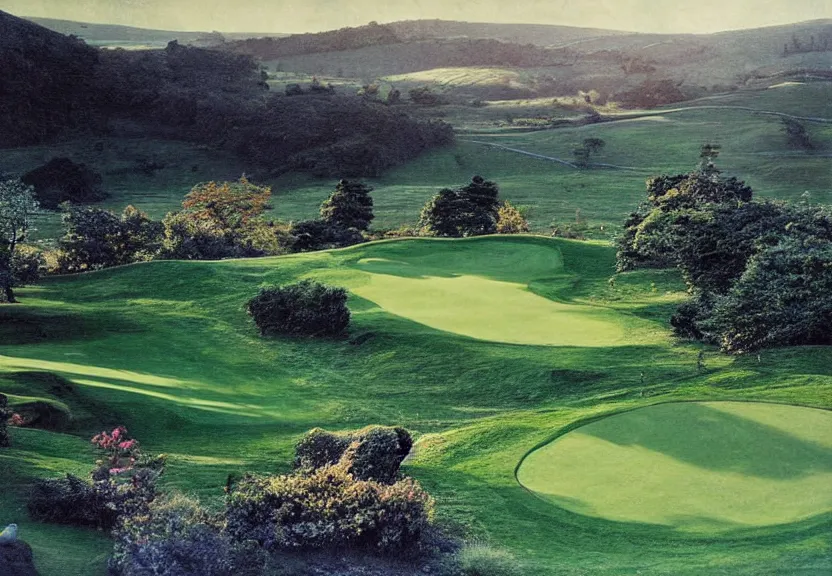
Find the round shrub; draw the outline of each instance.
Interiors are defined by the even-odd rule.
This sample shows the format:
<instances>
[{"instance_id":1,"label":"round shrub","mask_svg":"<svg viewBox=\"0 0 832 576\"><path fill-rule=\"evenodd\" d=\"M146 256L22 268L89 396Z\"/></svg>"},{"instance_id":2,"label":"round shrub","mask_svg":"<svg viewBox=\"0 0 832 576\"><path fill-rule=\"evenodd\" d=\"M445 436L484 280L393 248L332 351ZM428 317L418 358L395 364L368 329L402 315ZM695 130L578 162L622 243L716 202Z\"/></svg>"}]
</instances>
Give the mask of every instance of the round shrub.
<instances>
[{"instance_id":1,"label":"round shrub","mask_svg":"<svg viewBox=\"0 0 832 576\"><path fill-rule=\"evenodd\" d=\"M397 480L400 465L412 448L413 442L410 433L402 427L371 426L354 432L333 433L317 428L312 430L303 437L296 447L295 468L307 472L341 462L349 473L359 480L371 480L391 485Z\"/></svg>"},{"instance_id":2,"label":"round shrub","mask_svg":"<svg viewBox=\"0 0 832 576\"><path fill-rule=\"evenodd\" d=\"M48 209L57 209L62 202L81 203L97 202L107 197L101 188L102 176L83 164L77 164L68 158L60 157L51 160L46 164L27 173L21 179L24 183L33 187L41 207Z\"/></svg>"},{"instance_id":3,"label":"round shrub","mask_svg":"<svg viewBox=\"0 0 832 576\"><path fill-rule=\"evenodd\" d=\"M457 558L460 574L464 576L521 576L522 572L519 565L512 555L505 551L496 549L483 544L473 544L465 546L458 554Z\"/></svg>"},{"instance_id":4,"label":"round shrub","mask_svg":"<svg viewBox=\"0 0 832 576\"><path fill-rule=\"evenodd\" d=\"M248 313L252 316L262 335L321 336L337 336L344 332L349 325L350 313L346 305L347 293L344 288L332 287L313 281L305 280L286 286L261 288L259 294L250 300L246 306Z\"/></svg>"}]
</instances>

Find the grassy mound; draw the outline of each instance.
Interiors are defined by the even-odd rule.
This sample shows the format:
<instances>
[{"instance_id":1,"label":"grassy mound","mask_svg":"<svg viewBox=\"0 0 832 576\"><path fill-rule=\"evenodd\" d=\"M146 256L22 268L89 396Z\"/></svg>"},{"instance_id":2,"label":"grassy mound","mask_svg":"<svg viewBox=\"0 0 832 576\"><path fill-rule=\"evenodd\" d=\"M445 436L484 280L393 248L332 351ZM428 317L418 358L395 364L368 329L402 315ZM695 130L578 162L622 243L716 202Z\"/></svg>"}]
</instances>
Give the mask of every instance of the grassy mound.
<instances>
[{"instance_id":1,"label":"grassy mound","mask_svg":"<svg viewBox=\"0 0 832 576\"><path fill-rule=\"evenodd\" d=\"M584 426L532 453L519 468L518 478L523 485L556 504L574 512L625 522L643 522L670 526L686 530L708 531L790 523L832 510L832 412L777 404L719 402L691 403L665 404L617 415Z\"/></svg>"},{"instance_id":2,"label":"grassy mound","mask_svg":"<svg viewBox=\"0 0 832 576\"><path fill-rule=\"evenodd\" d=\"M490 237L465 240L413 240L365 244L341 250L273 258L212 262L160 261L45 281L41 286L20 290L20 305L0 307L0 392L66 404L74 417L64 432L12 428L13 448L0 450L0 525L17 521L43 576L103 576L109 544L105 534L26 521L25 496L35 478L89 473L94 456L88 438L111 424L124 424L148 452L169 454L165 484L201 498L208 506L221 504L228 473L290 471L295 443L308 429L348 430L375 424L403 426L415 432L416 444L405 469L436 497L439 519L507 549L530 575L581 574L631 574L637 565L644 574L748 574L828 573L830 517L814 517L788 527L759 528L752 536L709 535L708 544L663 526L626 524L570 513L528 492L515 481L514 468L529 448L585 418L669 400L767 400L832 408L832 348L768 350L761 359L706 354L704 373L697 372L698 346L673 341L666 323L684 288L675 273L651 270L622 275L611 288L614 249L599 244L528 237ZM289 283L306 278L346 287L353 319L348 338L320 340L262 339L242 306L263 284ZM534 306L561 305L568 308L548 319L523 318L529 334L549 327L565 336L580 329L580 317L620 327L632 341L589 346L520 345L482 336L487 324L475 319L477 290L510 285L498 306L518 306L514 299L535 296ZM423 283L470 282L471 310L463 325L433 326L404 309ZM363 291L387 280L402 283L407 291L394 300ZM448 303L449 294L439 291L433 304L455 314L469 305L464 295ZM500 320L506 332L514 323L508 316Z\"/></svg>"}]
</instances>

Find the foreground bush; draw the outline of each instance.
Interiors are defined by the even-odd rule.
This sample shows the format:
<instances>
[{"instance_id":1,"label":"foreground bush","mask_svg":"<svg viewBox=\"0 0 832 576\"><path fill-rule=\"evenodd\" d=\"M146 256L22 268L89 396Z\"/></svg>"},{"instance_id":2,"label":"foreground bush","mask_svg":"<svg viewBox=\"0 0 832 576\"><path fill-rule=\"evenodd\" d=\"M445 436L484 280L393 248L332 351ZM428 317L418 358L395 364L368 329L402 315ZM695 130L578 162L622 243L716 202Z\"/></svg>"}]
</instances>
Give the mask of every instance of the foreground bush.
<instances>
[{"instance_id":1,"label":"foreground bush","mask_svg":"<svg viewBox=\"0 0 832 576\"><path fill-rule=\"evenodd\" d=\"M47 479L36 481L27 504L30 516L34 519L47 522L94 527L106 530L112 529L123 519L138 515L146 514L149 506L155 498L157 481L164 468L164 457L148 458L140 452L138 442L128 436L125 428L119 427L109 433L104 431L93 438L92 442L104 455L92 472L90 481L69 474L64 479Z\"/></svg>"},{"instance_id":2,"label":"foreground bush","mask_svg":"<svg viewBox=\"0 0 832 576\"><path fill-rule=\"evenodd\" d=\"M69 473L64 479L42 479L35 482L27 506L30 517L38 521L108 529L115 525L116 513L107 507L107 502L104 494L87 481Z\"/></svg>"},{"instance_id":3,"label":"foreground bush","mask_svg":"<svg viewBox=\"0 0 832 576\"><path fill-rule=\"evenodd\" d=\"M264 478L246 477L232 489L227 500L226 516L228 533L237 541L254 540L267 549L288 549L358 547L385 553L407 549L417 545L422 534L428 527L433 514L433 501L415 480L407 479L389 485L355 479L342 464L317 469L306 475L297 474Z\"/></svg>"},{"instance_id":4,"label":"foreground bush","mask_svg":"<svg viewBox=\"0 0 832 576\"><path fill-rule=\"evenodd\" d=\"M313 281L306 280L286 286L262 288L257 296L251 299L246 306L248 313L252 316L262 335L323 336L336 336L344 332L349 324L350 312L346 305L347 293L344 288L332 287Z\"/></svg>"},{"instance_id":5,"label":"foreground bush","mask_svg":"<svg viewBox=\"0 0 832 576\"><path fill-rule=\"evenodd\" d=\"M110 574L121 576L155 576L159 575L194 576L258 576L269 573L270 558L261 550L234 544L222 533L220 519L211 516L200 507L198 502L180 495L172 495L155 500L149 507L146 514L134 515L125 519L114 533L115 541L114 552L109 563Z\"/></svg>"},{"instance_id":6,"label":"foreground bush","mask_svg":"<svg viewBox=\"0 0 832 576\"><path fill-rule=\"evenodd\" d=\"M410 434L406 429L375 426L349 433L333 433L317 428L306 434L296 446L295 468L306 472L343 462L347 469L357 480L371 480L392 485L397 480L400 466L414 444Z\"/></svg>"},{"instance_id":7,"label":"foreground bush","mask_svg":"<svg viewBox=\"0 0 832 576\"><path fill-rule=\"evenodd\" d=\"M516 560L506 551L495 549L483 544L473 544L465 547L458 553L457 558L460 576L521 576L522 572Z\"/></svg>"}]
</instances>

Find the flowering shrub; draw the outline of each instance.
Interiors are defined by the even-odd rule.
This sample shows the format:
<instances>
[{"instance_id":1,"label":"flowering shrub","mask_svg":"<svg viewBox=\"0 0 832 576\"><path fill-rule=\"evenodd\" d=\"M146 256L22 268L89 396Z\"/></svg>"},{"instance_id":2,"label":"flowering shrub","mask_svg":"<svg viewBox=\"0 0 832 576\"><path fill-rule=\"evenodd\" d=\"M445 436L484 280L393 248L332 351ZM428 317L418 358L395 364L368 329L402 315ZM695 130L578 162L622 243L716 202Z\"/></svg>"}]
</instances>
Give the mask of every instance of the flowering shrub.
<instances>
[{"instance_id":1,"label":"flowering shrub","mask_svg":"<svg viewBox=\"0 0 832 576\"><path fill-rule=\"evenodd\" d=\"M405 429L398 427L371 426L354 432L336 434L317 428L306 434L296 446L295 467L303 472L344 461L347 470L358 480L370 480L390 484L396 481L401 463L410 451L413 443L410 433Z\"/></svg>"},{"instance_id":2,"label":"flowering shrub","mask_svg":"<svg viewBox=\"0 0 832 576\"><path fill-rule=\"evenodd\" d=\"M103 529L112 529L121 519L146 513L150 504L155 499L157 480L164 470L165 456L150 458L141 454L138 441L129 437L126 429L122 425L111 432L103 432L93 437L91 442L104 453L104 458L97 461L89 482L69 474L65 479L43 480L36 482L28 503L29 515L38 520L76 525L92 526Z\"/></svg>"},{"instance_id":3,"label":"flowering shrub","mask_svg":"<svg viewBox=\"0 0 832 576\"><path fill-rule=\"evenodd\" d=\"M232 538L239 541L254 540L267 549L281 548L296 549L300 548L367 547L378 552L392 552L414 546L428 527L433 514L433 500L415 480L407 479L388 485L372 481L357 480L349 473L345 461L336 465L319 468L306 475L299 474L259 478L248 476L236 485L228 496L226 511L226 530Z\"/></svg>"},{"instance_id":4,"label":"flowering shrub","mask_svg":"<svg viewBox=\"0 0 832 576\"><path fill-rule=\"evenodd\" d=\"M26 426L27 422L25 418L18 413L14 413L8 420L8 425L15 427L21 427Z\"/></svg>"}]
</instances>

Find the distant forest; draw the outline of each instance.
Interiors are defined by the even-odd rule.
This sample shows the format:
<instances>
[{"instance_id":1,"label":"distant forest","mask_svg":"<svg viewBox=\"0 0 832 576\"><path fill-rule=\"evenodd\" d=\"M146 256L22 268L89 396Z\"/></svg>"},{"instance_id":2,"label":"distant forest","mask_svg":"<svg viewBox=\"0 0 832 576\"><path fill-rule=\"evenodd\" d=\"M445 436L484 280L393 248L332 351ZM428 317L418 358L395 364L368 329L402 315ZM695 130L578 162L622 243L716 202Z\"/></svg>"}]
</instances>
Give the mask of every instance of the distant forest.
<instances>
[{"instance_id":1,"label":"distant forest","mask_svg":"<svg viewBox=\"0 0 832 576\"><path fill-rule=\"evenodd\" d=\"M35 24L0 12L0 111L0 148L40 144L81 133L109 134L123 130L143 135L182 140L232 151L275 172L304 169L319 175L371 176L414 157L426 149L453 140L452 129L444 123L415 121L396 107L323 90L292 96L271 93L258 64L251 56L184 46L172 41L165 50L140 51L98 50L75 38L52 32Z\"/></svg>"}]
</instances>

